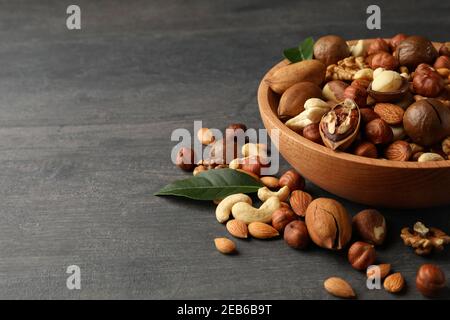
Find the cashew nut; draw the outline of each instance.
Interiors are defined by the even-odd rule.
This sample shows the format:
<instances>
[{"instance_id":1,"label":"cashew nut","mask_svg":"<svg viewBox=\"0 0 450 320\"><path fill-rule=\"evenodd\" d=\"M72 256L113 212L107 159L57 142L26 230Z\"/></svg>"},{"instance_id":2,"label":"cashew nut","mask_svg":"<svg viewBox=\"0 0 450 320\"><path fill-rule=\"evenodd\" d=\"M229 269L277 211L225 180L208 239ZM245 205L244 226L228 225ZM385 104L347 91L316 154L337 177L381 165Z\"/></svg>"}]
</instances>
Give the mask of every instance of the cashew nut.
<instances>
[{"instance_id":1,"label":"cashew nut","mask_svg":"<svg viewBox=\"0 0 450 320\"><path fill-rule=\"evenodd\" d=\"M242 146L242 150L241 151L243 156L245 157L254 156L258 156L263 158L267 157L267 146L264 144L247 143Z\"/></svg>"},{"instance_id":2,"label":"cashew nut","mask_svg":"<svg viewBox=\"0 0 450 320\"><path fill-rule=\"evenodd\" d=\"M241 159L239 158L237 158L230 161L229 166L230 169L237 169L241 168Z\"/></svg>"},{"instance_id":3,"label":"cashew nut","mask_svg":"<svg viewBox=\"0 0 450 320\"><path fill-rule=\"evenodd\" d=\"M278 197L273 196L268 199L258 208L254 208L251 204L244 202L239 202L233 205L231 210L234 218L242 221L248 224L252 222L258 222L269 223L272 217L272 213L276 210L281 206L280 201Z\"/></svg>"},{"instance_id":4,"label":"cashew nut","mask_svg":"<svg viewBox=\"0 0 450 320\"><path fill-rule=\"evenodd\" d=\"M243 203L247 204L251 206L252 202L251 198L247 195L242 193L240 193L236 194L230 195L224 198L218 205L216 209L216 216L217 220L221 223L225 222L229 219L231 212L232 207L237 203Z\"/></svg>"},{"instance_id":5,"label":"cashew nut","mask_svg":"<svg viewBox=\"0 0 450 320\"><path fill-rule=\"evenodd\" d=\"M330 105L326 102L318 98L309 98L304 104L305 110L295 117L289 120L285 123L288 127L294 130L301 130L305 127L313 123L319 123L323 115L330 110Z\"/></svg>"},{"instance_id":6,"label":"cashew nut","mask_svg":"<svg viewBox=\"0 0 450 320\"><path fill-rule=\"evenodd\" d=\"M258 190L258 194L257 192L258 197L261 201L265 201L269 199L269 198L273 196L278 197L280 201L285 201L288 197L290 193L289 187L287 186L283 186L283 187L278 190L279 191L274 192L270 190L266 187L262 187Z\"/></svg>"},{"instance_id":7,"label":"cashew nut","mask_svg":"<svg viewBox=\"0 0 450 320\"><path fill-rule=\"evenodd\" d=\"M441 161L445 160L440 154L434 153L424 153L418 158L418 162L422 162L437 161Z\"/></svg>"}]
</instances>

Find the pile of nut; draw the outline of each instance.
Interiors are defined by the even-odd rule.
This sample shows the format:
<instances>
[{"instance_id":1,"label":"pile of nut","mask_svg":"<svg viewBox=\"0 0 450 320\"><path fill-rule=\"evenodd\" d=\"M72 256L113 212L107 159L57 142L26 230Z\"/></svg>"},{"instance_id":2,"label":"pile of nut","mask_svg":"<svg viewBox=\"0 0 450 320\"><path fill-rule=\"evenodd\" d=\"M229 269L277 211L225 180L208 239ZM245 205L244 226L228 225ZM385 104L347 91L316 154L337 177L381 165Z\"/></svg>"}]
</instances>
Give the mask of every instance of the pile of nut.
<instances>
[{"instance_id":1,"label":"pile of nut","mask_svg":"<svg viewBox=\"0 0 450 320\"><path fill-rule=\"evenodd\" d=\"M218 140L221 153L214 153L214 160L208 159L208 163L216 163L213 167L224 166L246 173L258 180L264 185L256 192L261 205L254 207L252 197L242 193L234 194L215 201L216 206L215 214L217 221L226 225L227 233L236 238L244 239L250 236L259 239L270 239L282 236L287 245L295 249L304 249L313 242L317 246L330 250L348 250L348 261L354 269L366 272L368 279L378 278L384 280L383 285L386 291L393 293L401 292L406 283L401 273L391 273L391 265L384 263L376 265L376 252L375 247L383 244L386 237L387 229L385 217L375 209L364 210L351 217L343 205L334 199L324 198L314 199L312 195L305 191L305 179L293 169L288 170L278 178L274 176L260 176L261 163L247 160L252 159L264 159L268 151L266 145L247 143L241 147L244 158L226 159L221 147L227 145L234 150L233 138L225 137L225 142ZM421 223L416 223L412 231L405 227L401 232L401 237L406 245L413 247L418 255L423 255L442 250L445 244L450 243L450 237L437 228L427 228ZM425 264L420 267L416 279L416 288L426 296L436 296L446 285L445 274L439 267L431 264ZM324 281L324 287L329 293L342 298L354 298L355 293L351 286L344 280L338 277L332 277ZM183 169L193 171L195 175L204 170L210 169L201 160L197 165L185 166L186 159L193 163L193 153L190 149L182 148L179 153L178 166ZM236 242L226 237L219 237L214 240L217 250L224 254L232 254L237 252ZM198 132L197 138L205 145L213 145L215 140L206 127ZM245 125L235 124L228 127L245 129ZM350 245L353 239L357 240Z\"/></svg>"},{"instance_id":2,"label":"pile of nut","mask_svg":"<svg viewBox=\"0 0 450 320\"><path fill-rule=\"evenodd\" d=\"M349 46L345 40L338 36L330 35L319 38L314 45L314 59L284 65L270 74L265 80L273 91L280 95L278 110L278 117L291 129L308 139L332 149L349 152L359 156L400 161L430 161L449 160L450 151L450 42L445 43L438 49L425 37L399 34L388 40L381 39L361 40Z\"/></svg>"}]
</instances>

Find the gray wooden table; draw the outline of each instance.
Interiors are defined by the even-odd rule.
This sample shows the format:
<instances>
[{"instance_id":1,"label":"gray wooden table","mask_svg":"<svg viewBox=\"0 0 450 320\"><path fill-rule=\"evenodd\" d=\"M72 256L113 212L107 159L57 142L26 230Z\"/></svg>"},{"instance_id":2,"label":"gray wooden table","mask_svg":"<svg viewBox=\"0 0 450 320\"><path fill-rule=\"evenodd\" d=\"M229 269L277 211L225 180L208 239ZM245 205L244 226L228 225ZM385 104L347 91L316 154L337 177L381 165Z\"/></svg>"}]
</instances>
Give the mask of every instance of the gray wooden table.
<instances>
[{"instance_id":1,"label":"gray wooden table","mask_svg":"<svg viewBox=\"0 0 450 320\"><path fill-rule=\"evenodd\" d=\"M392 35L399 31L422 34L438 41L448 40L450 1L377 1L382 9L382 30L370 31L365 28L367 1L227 1L77 1L82 11L82 30L68 31L65 23L67 2L56 1L0 1L0 298L65 298L129 298L172 299L176 298L251 299L331 299L322 288L323 280L332 275L343 276L354 286L359 297L365 299L421 299L414 287L415 271L422 262L436 262L450 275L449 250L430 259L416 257L399 239L400 228L418 220L450 231L450 207L415 211L383 210L389 225L388 245L379 250L380 261L391 263L406 276L408 287L404 294L393 296L381 290L365 290L365 275L350 269L344 254L332 253L313 247L301 252L290 249L281 241L238 241L239 256L223 256L214 249L213 238L227 234L223 226L215 221L213 204L152 196L161 186L188 175L176 169L170 161L170 152L175 143L170 141L171 132L178 127L192 129L194 120L202 120L207 127L222 128L230 122L245 122L250 127L261 128L262 124L257 110L256 91L260 79L269 67L279 60L281 49L296 44L305 37L337 33L349 39ZM81 267L81 290L67 290L65 270L70 264ZM332 196L309 183L307 188L315 196ZM352 215L365 207L344 201Z\"/></svg>"}]
</instances>

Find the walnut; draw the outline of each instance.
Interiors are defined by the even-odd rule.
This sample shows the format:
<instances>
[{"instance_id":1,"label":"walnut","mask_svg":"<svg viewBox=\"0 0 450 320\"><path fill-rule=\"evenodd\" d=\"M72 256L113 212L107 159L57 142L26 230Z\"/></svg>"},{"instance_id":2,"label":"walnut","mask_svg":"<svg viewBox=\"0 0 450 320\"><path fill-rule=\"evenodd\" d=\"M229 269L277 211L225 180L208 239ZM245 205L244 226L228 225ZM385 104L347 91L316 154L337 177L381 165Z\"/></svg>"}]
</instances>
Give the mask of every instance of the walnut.
<instances>
[{"instance_id":1,"label":"walnut","mask_svg":"<svg viewBox=\"0 0 450 320\"><path fill-rule=\"evenodd\" d=\"M410 229L406 227L401 230L401 237L403 240L405 245L410 246L414 249L416 254L421 256L430 254L433 250L435 251L439 251L443 250L445 244L450 243L450 237L441 230L433 227L427 228L422 222L418 222L413 227L414 231L411 233Z\"/></svg>"},{"instance_id":2,"label":"walnut","mask_svg":"<svg viewBox=\"0 0 450 320\"><path fill-rule=\"evenodd\" d=\"M363 57L357 57L351 56L339 61L335 64L329 65L326 72L326 81L335 80L340 80L349 81L353 80L354 75L358 71L368 67L368 66L365 62Z\"/></svg>"}]
</instances>

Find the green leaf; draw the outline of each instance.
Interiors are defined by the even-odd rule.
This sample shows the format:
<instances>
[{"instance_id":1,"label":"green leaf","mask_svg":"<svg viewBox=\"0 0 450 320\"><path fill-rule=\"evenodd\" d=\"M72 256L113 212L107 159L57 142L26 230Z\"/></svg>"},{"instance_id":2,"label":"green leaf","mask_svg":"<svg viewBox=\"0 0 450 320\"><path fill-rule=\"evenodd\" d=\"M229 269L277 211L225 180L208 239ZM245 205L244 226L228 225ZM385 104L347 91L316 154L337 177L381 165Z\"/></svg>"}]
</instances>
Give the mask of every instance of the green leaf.
<instances>
[{"instance_id":1,"label":"green leaf","mask_svg":"<svg viewBox=\"0 0 450 320\"><path fill-rule=\"evenodd\" d=\"M314 41L312 37L307 37L299 46L299 51L303 60L308 60L313 58L313 51Z\"/></svg>"},{"instance_id":2,"label":"green leaf","mask_svg":"<svg viewBox=\"0 0 450 320\"><path fill-rule=\"evenodd\" d=\"M252 193L257 191L263 184L248 175L239 171L230 169L215 169L213 170L208 170L190 178L176 181L164 187L155 194L157 196L164 196L169 195L185 197L198 200L208 200L221 199L229 195L239 193Z\"/></svg>"},{"instance_id":3,"label":"green leaf","mask_svg":"<svg viewBox=\"0 0 450 320\"><path fill-rule=\"evenodd\" d=\"M283 53L284 57L293 63L297 62L302 61L302 56L299 50L299 48L295 47L293 48L289 48L284 50Z\"/></svg>"},{"instance_id":4,"label":"green leaf","mask_svg":"<svg viewBox=\"0 0 450 320\"><path fill-rule=\"evenodd\" d=\"M298 47L290 48L285 49L283 52L284 57L293 63L311 59L313 58L313 51L314 41L312 37L308 37L302 41Z\"/></svg>"}]
</instances>

